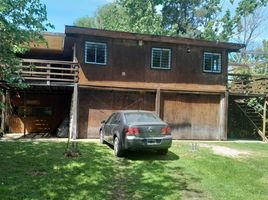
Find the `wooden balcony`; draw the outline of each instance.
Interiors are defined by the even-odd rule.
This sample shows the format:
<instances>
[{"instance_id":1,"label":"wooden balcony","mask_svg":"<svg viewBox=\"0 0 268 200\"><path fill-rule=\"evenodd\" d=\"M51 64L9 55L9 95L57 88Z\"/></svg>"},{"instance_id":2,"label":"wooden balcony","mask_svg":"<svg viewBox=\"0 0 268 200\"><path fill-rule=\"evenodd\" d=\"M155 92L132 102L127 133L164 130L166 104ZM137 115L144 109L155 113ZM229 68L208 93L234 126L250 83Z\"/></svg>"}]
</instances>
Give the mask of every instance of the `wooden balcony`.
<instances>
[{"instance_id":1,"label":"wooden balcony","mask_svg":"<svg viewBox=\"0 0 268 200\"><path fill-rule=\"evenodd\" d=\"M234 74L228 74L228 81L227 85L228 89L231 94L242 95L247 95L260 96L264 96L268 94L268 76L262 75L254 75Z\"/></svg>"},{"instance_id":2,"label":"wooden balcony","mask_svg":"<svg viewBox=\"0 0 268 200\"><path fill-rule=\"evenodd\" d=\"M22 62L22 67L20 71L21 75L27 83L31 85L34 84L56 85L59 84L73 84L78 82L78 78L79 66L77 62L65 61L48 60L30 59L23 59Z\"/></svg>"}]
</instances>

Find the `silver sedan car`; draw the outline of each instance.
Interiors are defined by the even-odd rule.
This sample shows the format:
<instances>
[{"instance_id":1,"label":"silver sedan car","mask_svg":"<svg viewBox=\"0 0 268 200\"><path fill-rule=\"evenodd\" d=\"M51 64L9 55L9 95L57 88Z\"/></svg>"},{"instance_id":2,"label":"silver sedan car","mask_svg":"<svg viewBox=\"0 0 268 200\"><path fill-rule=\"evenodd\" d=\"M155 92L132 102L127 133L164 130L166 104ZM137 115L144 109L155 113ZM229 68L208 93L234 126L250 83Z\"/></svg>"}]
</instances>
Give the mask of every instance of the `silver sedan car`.
<instances>
[{"instance_id":1,"label":"silver sedan car","mask_svg":"<svg viewBox=\"0 0 268 200\"><path fill-rule=\"evenodd\" d=\"M142 150L149 149L158 151L161 154L167 154L168 150L172 143L171 131L168 125L152 112L147 111L135 110L127 110L113 113L107 120L102 121L102 125L99 132L100 142L102 144L106 142L114 146L114 154L119 157L123 155L126 150Z\"/></svg>"}]
</instances>

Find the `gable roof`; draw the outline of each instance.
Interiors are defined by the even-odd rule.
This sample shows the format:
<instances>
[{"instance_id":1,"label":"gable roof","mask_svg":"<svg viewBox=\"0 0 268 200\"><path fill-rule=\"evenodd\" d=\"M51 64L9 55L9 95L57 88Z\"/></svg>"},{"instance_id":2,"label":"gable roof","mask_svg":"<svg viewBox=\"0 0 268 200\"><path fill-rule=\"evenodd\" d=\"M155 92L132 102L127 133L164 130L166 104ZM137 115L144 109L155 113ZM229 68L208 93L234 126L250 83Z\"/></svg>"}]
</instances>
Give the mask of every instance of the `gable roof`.
<instances>
[{"instance_id":1,"label":"gable roof","mask_svg":"<svg viewBox=\"0 0 268 200\"><path fill-rule=\"evenodd\" d=\"M137 40L153 42L159 42L176 44L191 45L196 46L211 47L222 48L227 50L230 52L236 52L245 47L245 44L231 43L215 41L212 41L197 39L181 37L174 37L168 36L154 35L135 33L126 32L114 31L100 29L71 26L65 26L65 33L67 36L70 35L87 35L103 37L118 39L122 39Z\"/></svg>"}]
</instances>

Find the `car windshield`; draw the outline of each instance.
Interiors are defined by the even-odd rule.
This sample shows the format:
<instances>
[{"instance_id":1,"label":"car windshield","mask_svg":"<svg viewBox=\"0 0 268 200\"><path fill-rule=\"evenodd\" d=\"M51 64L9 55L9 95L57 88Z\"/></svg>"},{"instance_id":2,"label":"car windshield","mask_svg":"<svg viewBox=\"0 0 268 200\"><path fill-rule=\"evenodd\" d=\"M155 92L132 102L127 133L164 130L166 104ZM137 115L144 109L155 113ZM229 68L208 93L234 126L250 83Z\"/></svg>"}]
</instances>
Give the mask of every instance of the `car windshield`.
<instances>
[{"instance_id":1,"label":"car windshield","mask_svg":"<svg viewBox=\"0 0 268 200\"><path fill-rule=\"evenodd\" d=\"M140 112L138 113L126 113L124 114L126 119L127 124L128 123L147 122L161 122L162 120L153 114L151 113Z\"/></svg>"}]
</instances>

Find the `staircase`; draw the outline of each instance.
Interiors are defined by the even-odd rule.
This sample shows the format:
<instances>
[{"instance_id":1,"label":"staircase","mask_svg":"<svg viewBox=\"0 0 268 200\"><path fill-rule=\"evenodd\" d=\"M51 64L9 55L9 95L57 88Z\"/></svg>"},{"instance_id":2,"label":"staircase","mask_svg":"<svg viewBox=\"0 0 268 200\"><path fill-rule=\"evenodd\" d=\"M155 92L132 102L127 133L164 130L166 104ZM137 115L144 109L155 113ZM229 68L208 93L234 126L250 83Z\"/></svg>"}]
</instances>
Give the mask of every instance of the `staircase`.
<instances>
[{"instance_id":1,"label":"staircase","mask_svg":"<svg viewBox=\"0 0 268 200\"><path fill-rule=\"evenodd\" d=\"M263 117L261 113L257 112L254 108L249 106L244 100L245 99L236 99L238 100L234 100L234 104L242 111L245 116L254 127L254 128L259 135L262 139L264 142L268 142L268 137L267 139L268 134L268 130L266 128L264 134L263 127Z\"/></svg>"}]
</instances>

